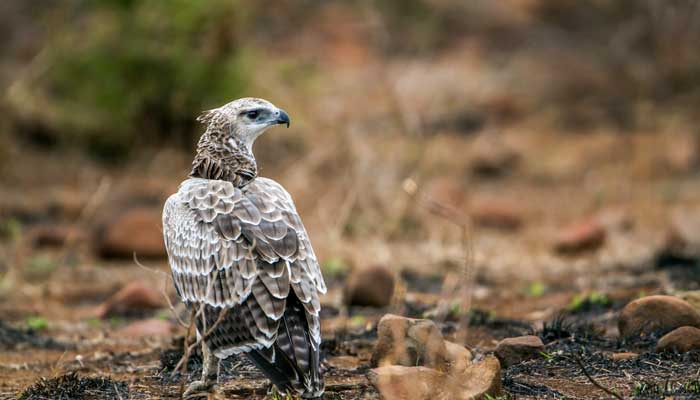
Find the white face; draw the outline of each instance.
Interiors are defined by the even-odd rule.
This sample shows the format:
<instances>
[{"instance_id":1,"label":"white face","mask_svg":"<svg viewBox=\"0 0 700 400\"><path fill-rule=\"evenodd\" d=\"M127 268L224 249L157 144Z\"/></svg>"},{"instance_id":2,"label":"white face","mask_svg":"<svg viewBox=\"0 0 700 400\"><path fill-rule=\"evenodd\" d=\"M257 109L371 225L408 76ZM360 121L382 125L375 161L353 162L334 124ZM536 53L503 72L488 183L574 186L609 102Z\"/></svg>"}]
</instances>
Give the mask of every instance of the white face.
<instances>
[{"instance_id":1,"label":"white face","mask_svg":"<svg viewBox=\"0 0 700 400\"><path fill-rule=\"evenodd\" d=\"M221 111L227 114L233 128L233 136L230 140L234 141L236 140L242 143L251 151L254 142L263 132L273 125L282 124L289 126L290 120L288 114L267 101L260 99L240 99L221 107Z\"/></svg>"},{"instance_id":2,"label":"white face","mask_svg":"<svg viewBox=\"0 0 700 400\"><path fill-rule=\"evenodd\" d=\"M253 107L255 108L242 110L236 118L236 133L242 142L246 145L248 149L251 149L254 142L265 130L274 125L281 124L285 124L289 125L289 118L286 112L275 107L271 108L263 107Z\"/></svg>"}]
</instances>

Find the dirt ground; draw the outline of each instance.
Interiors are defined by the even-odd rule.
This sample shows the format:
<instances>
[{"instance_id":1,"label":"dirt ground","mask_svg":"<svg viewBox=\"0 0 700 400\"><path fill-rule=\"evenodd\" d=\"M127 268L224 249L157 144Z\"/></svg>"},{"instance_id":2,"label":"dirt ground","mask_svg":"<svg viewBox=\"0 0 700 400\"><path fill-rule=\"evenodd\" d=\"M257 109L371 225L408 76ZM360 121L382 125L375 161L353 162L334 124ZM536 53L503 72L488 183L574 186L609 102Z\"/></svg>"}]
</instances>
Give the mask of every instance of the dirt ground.
<instances>
[{"instance_id":1,"label":"dirt ground","mask_svg":"<svg viewBox=\"0 0 700 400\"><path fill-rule=\"evenodd\" d=\"M381 242L382 250L392 255L398 284L392 305L382 309L343 306L342 297L346 271L327 277L330 289L323 301L323 349L327 383L326 398L361 399L380 396L366 379L378 318L387 312L423 318L442 301L463 301L466 292L469 309L463 314L460 308L438 320L446 338L461 341L479 357L492 352L498 339L535 332L546 342L548 356L503 369L503 383L506 393L514 398L609 398L607 394L594 387L583 368L600 384L626 397L657 398L665 392L689 399L697 392L698 362L696 354L654 354L655 337L626 342L617 337L617 311L629 301L643 295L698 289L697 259L670 254L666 242L673 212L691 210L700 195L694 175L654 169L669 153L656 136L590 135L538 143L530 137L527 150L517 150L528 157L508 176L475 180L466 192L489 199L506 199L522 221L517 229L483 226L472 220L466 247L450 239L459 231L423 206L427 201L456 202L450 206L472 210L456 199L449 182L420 191L419 201L407 194L403 200L416 216L425 220L418 238ZM6 238L6 252L31 270L7 277L0 309L0 393L7 398L107 398L178 398L183 380L179 374L170 374L182 353L183 328L174 328L172 336L134 338L120 334L120 329L145 316L97 318L94 310L123 284L142 279L172 295L171 283L155 271L168 271L163 259L130 260L100 259L91 250L94 240L68 242L52 248L32 241L32 227L44 222L51 213L71 214L78 230L90 225L101 216L87 214L84 204L71 211L66 188L84 172L81 162L70 162L59 169L55 161L40 154L19 160L41 167L33 185L23 180L3 188L4 207L18 216L26 207L38 217L14 239ZM243 358L226 361L221 388L222 398L265 398L269 383ZM599 219L607 234L603 243L573 254L559 254L554 250L557 234L574 220ZM114 198L152 186L166 194L178 181L138 177L136 172L101 171L113 176ZM322 259L340 246L359 248L363 240L353 239L339 244L321 234L312 211L302 211ZM553 162L552 157L578 164L577 173L540 177L530 164ZM449 280L461 275L460 251L468 250L466 291L445 292ZM611 353L638 351L643 355L631 360L612 360ZM174 322L167 307L144 315ZM518 148L520 136L504 134L501 139ZM191 359L188 380L197 375L197 355ZM31 328L29 316L41 316L47 323ZM55 260L42 270L37 253ZM632 150L623 157L611 157L621 146ZM98 206L98 210L119 210L112 204ZM377 243L368 246L381 261ZM460 322L465 314L469 323L465 329ZM11 197L30 200L13 203ZM352 263L366 262L362 255ZM180 164L187 165L184 153Z\"/></svg>"}]
</instances>

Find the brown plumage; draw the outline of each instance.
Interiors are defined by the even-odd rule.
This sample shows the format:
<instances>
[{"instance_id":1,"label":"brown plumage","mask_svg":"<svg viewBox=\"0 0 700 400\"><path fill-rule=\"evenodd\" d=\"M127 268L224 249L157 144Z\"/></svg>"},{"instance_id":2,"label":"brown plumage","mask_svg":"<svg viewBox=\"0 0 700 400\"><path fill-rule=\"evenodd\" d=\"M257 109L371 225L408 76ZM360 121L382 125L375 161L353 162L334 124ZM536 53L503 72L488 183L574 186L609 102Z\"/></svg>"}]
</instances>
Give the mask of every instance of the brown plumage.
<instances>
[{"instance_id":1,"label":"brown plumage","mask_svg":"<svg viewBox=\"0 0 700 400\"><path fill-rule=\"evenodd\" d=\"M199 143L190 178L184 181L177 192L166 201L163 216L164 236L176 289L182 301L200 311L196 317L198 335L205 335L225 310L223 318L204 341L205 369L202 380L190 384L189 394L210 389L215 382L218 360L234 354L244 353L282 390L291 390L306 398L319 397L324 390L319 367L320 333L319 313L320 309L319 294L325 293L326 288L308 236L289 194L277 183L269 179L257 177L257 167L252 152L253 141L271 125L290 122L288 116L268 102L260 99L240 99L217 109L206 112L198 119L208 126Z\"/></svg>"}]
</instances>

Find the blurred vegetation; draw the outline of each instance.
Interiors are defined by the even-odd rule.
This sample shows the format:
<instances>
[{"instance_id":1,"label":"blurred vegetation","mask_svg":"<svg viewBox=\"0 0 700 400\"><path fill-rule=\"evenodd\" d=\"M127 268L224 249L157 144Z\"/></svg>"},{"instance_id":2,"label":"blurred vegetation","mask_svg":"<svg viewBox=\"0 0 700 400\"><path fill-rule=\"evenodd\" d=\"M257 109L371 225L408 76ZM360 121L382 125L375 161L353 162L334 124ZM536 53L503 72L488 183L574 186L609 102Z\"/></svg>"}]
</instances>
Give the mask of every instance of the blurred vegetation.
<instances>
[{"instance_id":1,"label":"blurred vegetation","mask_svg":"<svg viewBox=\"0 0 700 400\"><path fill-rule=\"evenodd\" d=\"M695 115L700 93L700 8L694 0L539 0L523 2L400 0L354 2L306 0L282 0L272 5L243 0L145 2L132 0L53 0L31 8L16 0L7 3L26 9L24 18L0 17L0 21L14 24L7 32L22 31L22 21L35 21L33 8L40 10L39 26L47 26L33 51L0 52L0 56L26 60L22 69L11 76L8 113L17 123L19 136L44 144L67 144L104 157L120 158L137 145L178 145L190 147L199 131L194 121L199 112L245 94L255 64L277 61L284 81L297 93L305 90L289 82L307 81L311 75L324 73L330 48L342 51L344 40L388 61L432 60L465 46L475 46L494 70L503 69L508 94L502 96L501 104L534 104L527 112L552 111L568 127L583 128L610 122L629 131L643 120L670 110ZM524 53L537 62L534 72L521 57ZM297 62L306 68L284 70Z\"/></svg>"},{"instance_id":2,"label":"blurred vegetation","mask_svg":"<svg viewBox=\"0 0 700 400\"><path fill-rule=\"evenodd\" d=\"M177 0L166 2L146 2L126 0L82 1L63 15L52 14L51 18L67 18L72 21L70 27L49 38L31 67L15 87L15 95L11 99L23 115L23 123L31 125L29 131L38 140L50 143L61 142L84 146L93 153L107 157L121 157L135 144L164 142L191 144L194 120L201 110L220 105L242 93L247 79L245 55L240 46L238 33L245 21L243 9L230 0L199 1Z\"/></svg>"}]
</instances>

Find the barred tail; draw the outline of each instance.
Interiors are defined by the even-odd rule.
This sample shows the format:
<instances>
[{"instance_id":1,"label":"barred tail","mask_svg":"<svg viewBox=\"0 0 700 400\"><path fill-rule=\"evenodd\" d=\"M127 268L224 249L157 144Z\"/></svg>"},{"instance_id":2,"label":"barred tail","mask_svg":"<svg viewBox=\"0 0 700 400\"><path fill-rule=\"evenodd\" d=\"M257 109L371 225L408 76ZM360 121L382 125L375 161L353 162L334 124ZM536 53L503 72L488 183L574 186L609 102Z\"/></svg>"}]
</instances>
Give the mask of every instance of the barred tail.
<instances>
[{"instance_id":1,"label":"barred tail","mask_svg":"<svg viewBox=\"0 0 700 400\"><path fill-rule=\"evenodd\" d=\"M320 370L320 344L315 341L310 333L306 312L302 304L293 291L290 291L284 314L280 321L276 342L271 347L252 350L246 354L249 358L277 387L281 391L300 395L303 399L313 399L322 397L324 389L324 382Z\"/></svg>"}]
</instances>

